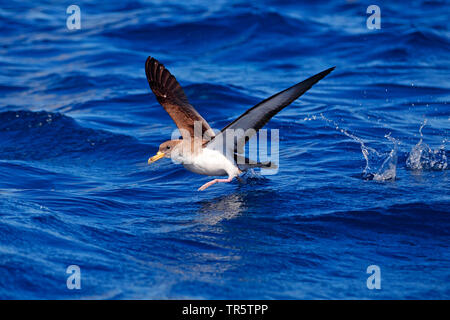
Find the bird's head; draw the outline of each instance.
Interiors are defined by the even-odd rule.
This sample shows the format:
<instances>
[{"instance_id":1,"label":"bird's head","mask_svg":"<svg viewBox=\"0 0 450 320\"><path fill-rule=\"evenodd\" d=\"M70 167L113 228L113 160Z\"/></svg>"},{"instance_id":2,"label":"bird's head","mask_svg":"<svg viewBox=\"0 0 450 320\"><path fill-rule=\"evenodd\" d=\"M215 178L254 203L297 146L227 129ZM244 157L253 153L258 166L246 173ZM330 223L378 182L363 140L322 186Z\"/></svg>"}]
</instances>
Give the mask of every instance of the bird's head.
<instances>
[{"instance_id":1,"label":"bird's head","mask_svg":"<svg viewBox=\"0 0 450 320\"><path fill-rule=\"evenodd\" d=\"M149 158L148 160L148 164L152 163L162 158L171 158L174 151L175 150L177 150L177 146L183 141L180 140L170 140L165 142L160 145L159 150L155 156Z\"/></svg>"}]
</instances>

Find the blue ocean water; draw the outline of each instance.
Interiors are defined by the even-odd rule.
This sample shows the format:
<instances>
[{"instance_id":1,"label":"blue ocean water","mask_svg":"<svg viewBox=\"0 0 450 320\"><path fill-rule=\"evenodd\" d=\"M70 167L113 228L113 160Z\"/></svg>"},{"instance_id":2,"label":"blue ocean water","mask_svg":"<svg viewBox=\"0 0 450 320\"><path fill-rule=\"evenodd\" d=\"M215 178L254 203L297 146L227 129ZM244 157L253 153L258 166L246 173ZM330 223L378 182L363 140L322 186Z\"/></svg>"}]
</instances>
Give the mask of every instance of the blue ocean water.
<instances>
[{"instance_id":1,"label":"blue ocean water","mask_svg":"<svg viewBox=\"0 0 450 320\"><path fill-rule=\"evenodd\" d=\"M81 30L67 30L67 7L72 3L45 1L0 1L0 299L326 299L450 299L450 189L448 140L450 127L450 37L447 1L425 0L406 2L378 1L381 12L381 29L366 28L368 1L264 1L250 4L244 1L132 1L108 2L76 1L81 10ZM219 130L257 102L328 67L336 66L336 70L268 123L267 129L280 129L279 173L269 176L251 171L244 183L218 184L200 193L196 189L211 178L191 173L165 159L149 166L146 161L171 134L175 126L149 90L143 65L149 54L162 62L179 80L191 102L213 127ZM81 272L81 290L69 290L66 285L68 265L79 265ZM381 273L381 289L367 289L367 266L378 265Z\"/></svg>"}]
</instances>

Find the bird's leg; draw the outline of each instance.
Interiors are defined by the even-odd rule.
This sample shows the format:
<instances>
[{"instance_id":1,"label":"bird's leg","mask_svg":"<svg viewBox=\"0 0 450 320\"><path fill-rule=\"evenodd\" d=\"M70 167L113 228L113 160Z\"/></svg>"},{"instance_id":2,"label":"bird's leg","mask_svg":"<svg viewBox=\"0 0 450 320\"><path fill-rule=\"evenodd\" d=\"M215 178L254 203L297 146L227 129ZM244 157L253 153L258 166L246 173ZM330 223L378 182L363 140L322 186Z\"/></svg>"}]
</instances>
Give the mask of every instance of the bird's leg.
<instances>
[{"instance_id":1,"label":"bird's leg","mask_svg":"<svg viewBox=\"0 0 450 320\"><path fill-rule=\"evenodd\" d=\"M214 184L220 182L227 183L232 181L233 177L229 177L228 179L215 179L206 183L199 188L198 191L202 191Z\"/></svg>"}]
</instances>

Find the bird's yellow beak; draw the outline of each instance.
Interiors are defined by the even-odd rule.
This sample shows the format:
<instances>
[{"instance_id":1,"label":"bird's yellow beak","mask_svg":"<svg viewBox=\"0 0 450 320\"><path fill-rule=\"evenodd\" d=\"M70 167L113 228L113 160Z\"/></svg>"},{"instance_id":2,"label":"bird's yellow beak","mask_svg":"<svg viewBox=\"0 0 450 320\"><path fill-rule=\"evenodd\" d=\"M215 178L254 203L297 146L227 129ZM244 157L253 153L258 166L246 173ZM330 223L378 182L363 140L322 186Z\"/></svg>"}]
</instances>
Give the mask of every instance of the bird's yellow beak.
<instances>
[{"instance_id":1,"label":"bird's yellow beak","mask_svg":"<svg viewBox=\"0 0 450 320\"><path fill-rule=\"evenodd\" d=\"M162 152L158 151L156 155L152 157L151 156L148 160L148 164L150 164L164 157L165 154Z\"/></svg>"}]
</instances>

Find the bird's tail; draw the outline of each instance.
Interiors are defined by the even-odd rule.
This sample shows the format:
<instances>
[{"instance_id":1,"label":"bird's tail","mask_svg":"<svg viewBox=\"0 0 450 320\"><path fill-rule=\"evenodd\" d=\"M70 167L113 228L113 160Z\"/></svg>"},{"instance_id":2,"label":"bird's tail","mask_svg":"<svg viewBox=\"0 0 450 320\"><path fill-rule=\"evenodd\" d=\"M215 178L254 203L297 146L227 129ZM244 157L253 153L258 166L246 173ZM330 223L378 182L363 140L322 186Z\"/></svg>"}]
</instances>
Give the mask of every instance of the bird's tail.
<instances>
[{"instance_id":1,"label":"bird's tail","mask_svg":"<svg viewBox=\"0 0 450 320\"><path fill-rule=\"evenodd\" d=\"M252 160L242 156L235 154L235 160L240 170L244 171L249 169L256 168L277 169L278 167L276 164L271 161L264 162L260 162Z\"/></svg>"}]
</instances>

